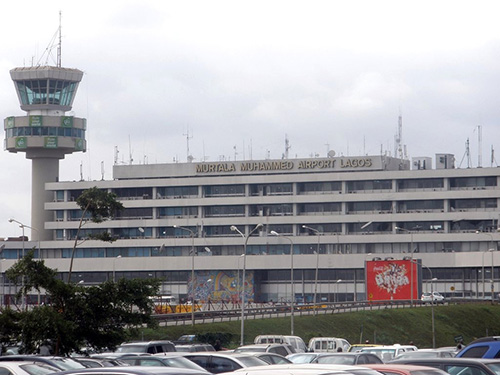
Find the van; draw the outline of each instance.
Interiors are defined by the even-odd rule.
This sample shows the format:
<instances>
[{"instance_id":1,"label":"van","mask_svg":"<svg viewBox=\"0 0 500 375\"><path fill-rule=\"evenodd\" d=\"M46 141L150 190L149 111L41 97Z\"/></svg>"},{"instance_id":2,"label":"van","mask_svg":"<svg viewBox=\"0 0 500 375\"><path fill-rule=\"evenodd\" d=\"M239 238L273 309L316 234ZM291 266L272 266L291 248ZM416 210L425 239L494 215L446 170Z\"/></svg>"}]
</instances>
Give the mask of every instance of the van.
<instances>
[{"instance_id":1,"label":"van","mask_svg":"<svg viewBox=\"0 0 500 375\"><path fill-rule=\"evenodd\" d=\"M307 347L303 339L297 336L277 335L260 335L255 337L254 342L256 344L276 343L281 344L288 344L292 346L297 353L307 352Z\"/></svg>"},{"instance_id":2,"label":"van","mask_svg":"<svg viewBox=\"0 0 500 375\"><path fill-rule=\"evenodd\" d=\"M165 341L135 342L125 343L121 345L116 349L115 353L144 353L153 354L167 352L175 352L176 350L175 345L170 341Z\"/></svg>"},{"instance_id":3,"label":"van","mask_svg":"<svg viewBox=\"0 0 500 375\"><path fill-rule=\"evenodd\" d=\"M308 352L335 352L340 351L339 348L341 348L341 351L346 352L350 349L350 343L346 340L341 338L329 337L314 337L310 339L308 347Z\"/></svg>"}]
</instances>

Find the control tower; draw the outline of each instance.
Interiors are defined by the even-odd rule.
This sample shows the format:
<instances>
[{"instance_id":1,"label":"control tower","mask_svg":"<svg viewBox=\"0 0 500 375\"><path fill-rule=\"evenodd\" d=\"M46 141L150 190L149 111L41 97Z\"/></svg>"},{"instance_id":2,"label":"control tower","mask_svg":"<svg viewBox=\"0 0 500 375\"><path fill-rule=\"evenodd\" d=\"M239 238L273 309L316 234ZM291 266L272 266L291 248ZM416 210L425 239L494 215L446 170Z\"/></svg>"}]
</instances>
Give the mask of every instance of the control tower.
<instances>
[{"instance_id":1,"label":"control tower","mask_svg":"<svg viewBox=\"0 0 500 375\"><path fill-rule=\"evenodd\" d=\"M58 181L59 175L59 160L64 158L66 154L81 151L86 152L86 119L73 117L66 114L71 109L78 87L83 75L83 71L55 66L36 66L30 67L15 68L10 71L11 77L14 83L22 110L28 113L24 116L15 116L4 118L5 140L5 149L12 153L22 152L26 153L26 158L32 160L31 227L37 230L32 231L32 239L37 240L53 240L52 231L45 229L45 222L55 221L54 212L44 210L44 203L54 201L54 193L45 191L45 183Z\"/></svg>"}]
</instances>

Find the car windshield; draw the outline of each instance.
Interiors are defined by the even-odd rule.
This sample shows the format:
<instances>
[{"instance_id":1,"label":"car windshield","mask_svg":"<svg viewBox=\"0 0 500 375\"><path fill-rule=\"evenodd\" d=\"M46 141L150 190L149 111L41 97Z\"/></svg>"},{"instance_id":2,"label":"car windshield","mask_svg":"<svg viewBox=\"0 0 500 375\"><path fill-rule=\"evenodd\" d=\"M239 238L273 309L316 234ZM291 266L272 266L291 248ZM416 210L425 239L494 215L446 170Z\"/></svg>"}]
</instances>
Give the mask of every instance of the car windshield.
<instances>
[{"instance_id":1,"label":"car windshield","mask_svg":"<svg viewBox=\"0 0 500 375\"><path fill-rule=\"evenodd\" d=\"M125 346L121 346L116 349L116 352L119 353L141 353L146 352L145 347L144 345L127 345Z\"/></svg>"},{"instance_id":2,"label":"car windshield","mask_svg":"<svg viewBox=\"0 0 500 375\"><path fill-rule=\"evenodd\" d=\"M237 358L245 367L258 366L268 366L269 364L265 361L257 357L251 356L247 356L243 357L237 357Z\"/></svg>"},{"instance_id":3,"label":"car windshield","mask_svg":"<svg viewBox=\"0 0 500 375\"><path fill-rule=\"evenodd\" d=\"M500 375L500 363L486 363L486 366L494 372L495 374Z\"/></svg>"},{"instance_id":4,"label":"car windshield","mask_svg":"<svg viewBox=\"0 0 500 375\"><path fill-rule=\"evenodd\" d=\"M309 363L317 357L317 355L313 354L295 354L288 357L287 358L291 360L294 363L300 364Z\"/></svg>"},{"instance_id":5,"label":"car windshield","mask_svg":"<svg viewBox=\"0 0 500 375\"><path fill-rule=\"evenodd\" d=\"M68 358L52 358L51 360L61 368L68 370L78 369L87 368L84 365L72 359Z\"/></svg>"},{"instance_id":6,"label":"car windshield","mask_svg":"<svg viewBox=\"0 0 500 375\"><path fill-rule=\"evenodd\" d=\"M338 355L333 355L329 356L319 356L316 361L317 363L322 364L341 364L350 365L354 364L354 360L355 360L354 356Z\"/></svg>"},{"instance_id":7,"label":"car windshield","mask_svg":"<svg viewBox=\"0 0 500 375\"><path fill-rule=\"evenodd\" d=\"M235 352L266 352L266 347L245 347L243 348L239 348L235 349Z\"/></svg>"},{"instance_id":8,"label":"car windshield","mask_svg":"<svg viewBox=\"0 0 500 375\"><path fill-rule=\"evenodd\" d=\"M186 358L182 357L166 357L161 359L161 361L166 365L164 366L183 368L188 368L198 370L203 370L203 368L202 368L190 360Z\"/></svg>"},{"instance_id":9,"label":"car windshield","mask_svg":"<svg viewBox=\"0 0 500 375\"><path fill-rule=\"evenodd\" d=\"M32 375L39 375L52 374L52 373L60 371L56 368L48 366L35 364L28 364L24 365L20 365L19 367L28 373Z\"/></svg>"},{"instance_id":10,"label":"car windshield","mask_svg":"<svg viewBox=\"0 0 500 375\"><path fill-rule=\"evenodd\" d=\"M394 358L395 354L395 349L382 348L380 349L363 349L362 352L368 352L376 355L384 361L390 360Z\"/></svg>"}]
</instances>

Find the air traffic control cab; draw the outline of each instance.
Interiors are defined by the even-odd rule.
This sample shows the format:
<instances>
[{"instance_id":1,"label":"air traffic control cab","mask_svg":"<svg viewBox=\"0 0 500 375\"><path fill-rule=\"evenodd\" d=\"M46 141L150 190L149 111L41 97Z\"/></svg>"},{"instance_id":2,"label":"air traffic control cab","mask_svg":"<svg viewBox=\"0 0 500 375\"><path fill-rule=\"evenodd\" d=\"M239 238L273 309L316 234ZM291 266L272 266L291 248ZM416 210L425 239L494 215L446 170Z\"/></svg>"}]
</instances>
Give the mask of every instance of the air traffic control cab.
<instances>
[{"instance_id":1,"label":"air traffic control cab","mask_svg":"<svg viewBox=\"0 0 500 375\"><path fill-rule=\"evenodd\" d=\"M33 240L52 240L52 231L44 229L45 222L54 221L53 212L44 210L44 203L54 201L53 193L45 191L45 183L59 181L59 160L64 158L66 154L81 151L86 152L86 119L67 115L66 112L70 111L80 82L83 76L83 71L61 67L45 66L28 67L16 68L10 71L11 77L14 82L21 109L28 113L24 116L12 116L4 119L5 139L5 149L12 153L22 152L26 153L26 158L32 160L31 228Z\"/></svg>"}]
</instances>

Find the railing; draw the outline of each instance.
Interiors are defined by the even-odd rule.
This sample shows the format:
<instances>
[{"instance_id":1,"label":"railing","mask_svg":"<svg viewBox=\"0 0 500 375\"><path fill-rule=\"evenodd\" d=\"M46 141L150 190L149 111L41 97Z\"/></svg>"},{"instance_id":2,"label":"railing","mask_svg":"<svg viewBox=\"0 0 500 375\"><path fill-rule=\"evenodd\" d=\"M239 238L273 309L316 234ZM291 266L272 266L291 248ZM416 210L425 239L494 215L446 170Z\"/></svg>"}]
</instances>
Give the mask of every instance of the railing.
<instances>
[{"instance_id":1,"label":"railing","mask_svg":"<svg viewBox=\"0 0 500 375\"><path fill-rule=\"evenodd\" d=\"M324 315L349 312L394 309L414 308L419 307L430 306L430 304L424 304L419 300L414 301L412 307L411 300L387 300L385 301L367 301L326 303L294 305L294 316ZM241 319L241 306L238 304L212 304L208 305L203 305L203 310L194 312L196 323L211 323L233 321L237 321ZM282 303L278 304L262 303L250 303L245 306L245 316L246 320L286 317L291 315L291 308L290 304ZM160 325L188 325L192 323L192 319L191 312L183 313L159 314L153 317L158 320ZM496 301L481 299L468 299L454 298L446 300L446 304L474 304L495 303Z\"/></svg>"}]
</instances>

